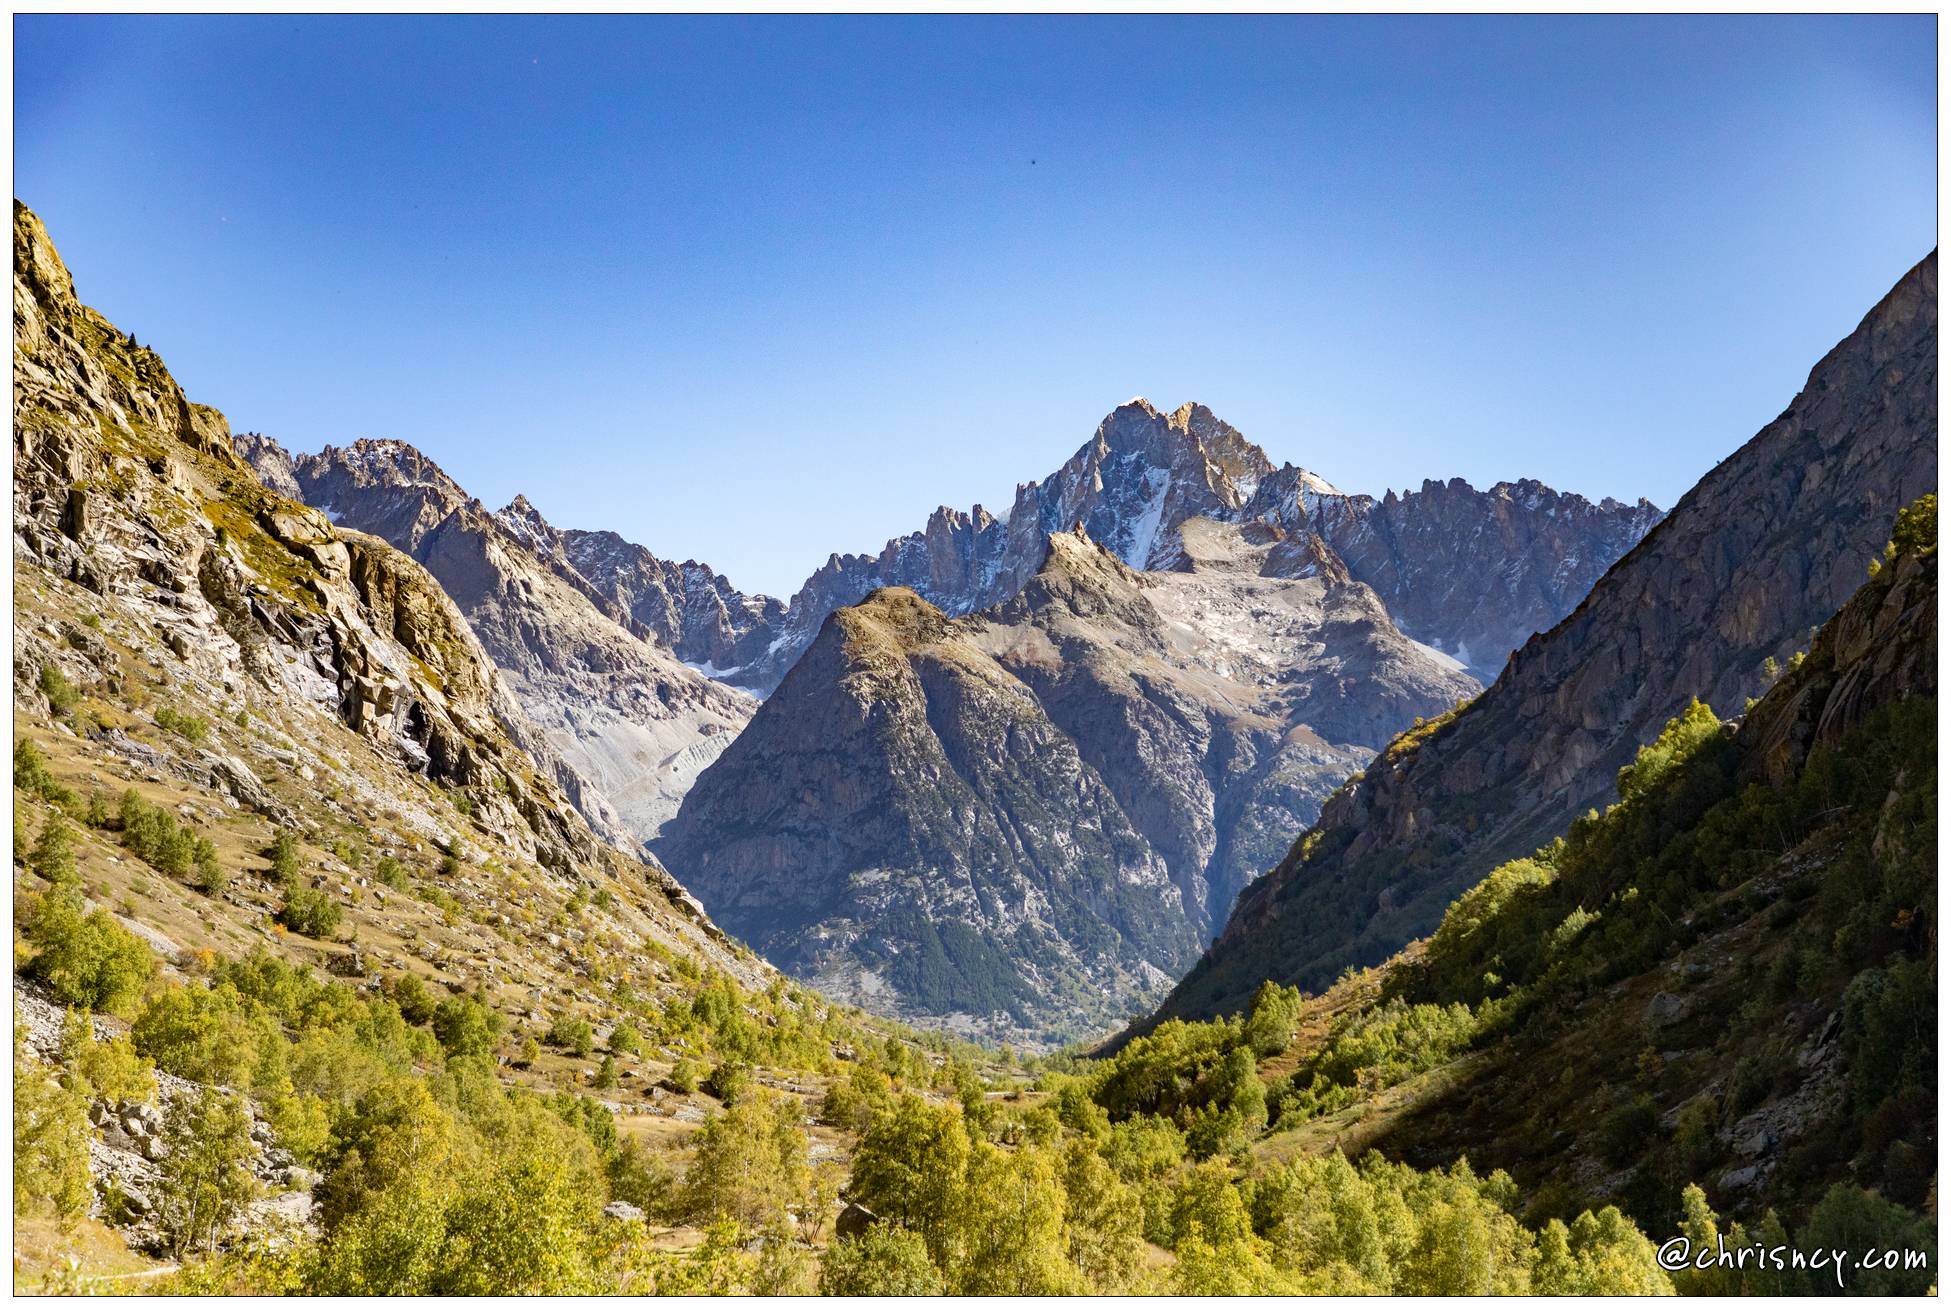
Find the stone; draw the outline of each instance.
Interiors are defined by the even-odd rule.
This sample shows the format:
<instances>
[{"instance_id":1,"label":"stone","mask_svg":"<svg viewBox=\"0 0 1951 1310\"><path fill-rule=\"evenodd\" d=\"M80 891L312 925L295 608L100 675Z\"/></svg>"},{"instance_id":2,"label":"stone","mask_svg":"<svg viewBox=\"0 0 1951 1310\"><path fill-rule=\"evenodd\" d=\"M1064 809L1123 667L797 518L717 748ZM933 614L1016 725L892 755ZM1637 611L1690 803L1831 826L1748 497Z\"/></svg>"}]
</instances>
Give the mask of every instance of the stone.
<instances>
[{"instance_id":1,"label":"stone","mask_svg":"<svg viewBox=\"0 0 1951 1310\"><path fill-rule=\"evenodd\" d=\"M880 1221L880 1217L867 1208L855 1202L848 1202L834 1221L834 1232L837 1237L858 1237Z\"/></svg>"},{"instance_id":2,"label":"stone","mask_svg":"<svg viewBox=\"0 0 1951 1310\"><path fill-rule=\"evenodd\" d=\"M1654 994L1643 1013L1647 1023L1656 1028L1669 1027L1684 1020L1691 1012L1691 1003L1685 998L1664 991Z\"/></svg>"},{"instance_id":3,"label":"stone","mask_svg":"<svg viewBox=\"0 0 1951 1310\"><path fill-rule=\"evenodd\" d=\"M640 1223L645 1221L645 1213L640 1207L625 1201L618 1200L607 1203L603 1208L603 1213L606 1217L624 1222Z\"/></svg>"}]
</instances>

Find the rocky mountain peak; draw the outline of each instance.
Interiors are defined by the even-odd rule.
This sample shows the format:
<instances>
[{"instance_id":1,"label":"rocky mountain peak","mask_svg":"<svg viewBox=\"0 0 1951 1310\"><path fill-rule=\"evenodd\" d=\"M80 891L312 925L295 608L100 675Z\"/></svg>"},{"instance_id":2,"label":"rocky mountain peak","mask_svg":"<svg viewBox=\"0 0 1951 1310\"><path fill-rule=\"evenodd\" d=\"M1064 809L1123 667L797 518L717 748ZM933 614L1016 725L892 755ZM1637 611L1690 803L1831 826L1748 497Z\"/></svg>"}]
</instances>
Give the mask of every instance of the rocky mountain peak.
<instances>
[{"instance_id":1,"label":"rocky mountain peak","mask_svg":"<svg viewBox=\"0 0 1951 1310\"><path fill-rule=\"evenodd\" d=\"M312 459L324 469L342 473L357 485L399 488L425 488L458 503L473 499L442 468L411 443L395 439L360 438L344 448L327 445Z\"/></svg>"},{"instance_id":2,"label":"rocky mountain peak","mask_svg":"<svg viewBox=\"0 0 1951 1310\"><path fill-rule=\"evenodd\" d=\"M524 495L518 493L508 505L495 512L496 519L510 534L544 558L554 558L560 551L560 534Z\"/></svg>"}]
</instances>

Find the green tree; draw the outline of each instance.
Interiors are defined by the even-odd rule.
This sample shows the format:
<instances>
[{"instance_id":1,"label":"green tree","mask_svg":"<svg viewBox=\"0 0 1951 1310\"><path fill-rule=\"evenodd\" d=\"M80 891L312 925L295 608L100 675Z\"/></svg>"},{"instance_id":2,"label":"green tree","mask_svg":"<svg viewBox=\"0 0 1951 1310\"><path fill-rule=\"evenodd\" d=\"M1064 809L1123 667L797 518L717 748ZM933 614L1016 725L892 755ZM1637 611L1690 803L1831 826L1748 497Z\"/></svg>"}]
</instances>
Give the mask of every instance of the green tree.
<instances>
[{"instance_id":1,"label":"green tree","mask_svg":"<svg viewBox=\"0 0 1951 1310\"><path fill-rule=\"evenodd\" d=\"M579 1058L588 1058L594 1051L594 1034L592 1026L587 1020L566 1012L555 1017L546 1037L550 1044L569 1051Z\"/></svg>"},{"instance_id":2,"label":"green tree","mask_svg":"<svg viewBox=\"0 0 1951 1310\"><path fill-rule=\"evenodd\" d=\"M16 1027L14 1047L13 1114L13 1192L16 1215L45 1211L70 1224L85 1213L90 1200L89 1129L85 1097L61 1085L46 1066L25 1055L24 1029Z\"/></svg>"},{"instance_id":3,"label":"green tree","mask_svg":"<svg viewBox=\"0 0 1951 1310\"><path fill-rule=\"evenodd\" d=\"M43 822L39 837L29 857L28 864L39 876L58 886L73 884L78 881L74 830L60 810L49 810Z\"/></svg>"},{"instance_id":4,"label":"green tree","mask_svg":"<svg viewBox=\"0 0 1951 1310\"><path fill-rule=\"evenodd\" d=\"M261 1069L267 1078L275 1074L285 1043L274 1017L241 995L230 982L211 987L196 985L167 988L152 996L132 1023L130 1036L136 1051L165 1071L198 1082L235 1086L253 1085Z\"/></svg>"},{"instance_id":5,"label":"green tree","mask_svg":"<svg viewBox=\"0 0 1951 1310\"><path fill-rule=\"evenodd\" d=\"M701 1225L727 1217L755 1230L785 1222L787 1208L800 1202L808 1191L807 1144L795 1103L767 1093L748 1097L721 1113L710 1117L694 1137L694 1155L686 1176L679 1208L689 1221Z\"/></svg>"},{"instance_id":6,"label":"green tree","mask_svg":"<svg viewBox=\"0 0 1951 1310\"><path fill-rule=\"evenodd\" d=\"M255 1193L256 1183L247 1164L255 1155L248 1111L239 1097L216 1088L202 1088L178 1097L166 1112L162 1134L165 1150L160 1170L157 1204L162 1227L171 1254L179 1259L194 1249L213 1250L237 1214Z\"/></svg>"},{"instance_id":7,"label":"green tree","mask_svg":"<svg viewBox=\"0 0 1951 1310\"><path fill-rule=\"evenodd\" d=\"M429 1023L435 1015L438 1003L423 980L416 974L404 973L392 978L389 989L392 998L406 1021L416 1025Z\"/></svg>"},{"instance_id":8,"label":"green tree","mask_svg":"<svg viewBox=\"0 0 1951 1310\"><path fill-rule=\"evenodd\" d=\"M640 1054L643 1048L643 1040L636 1026L628 1020L621 1020L613 1029L608 1043L611 1051L619 1055L633 1055Z\"/></svg>"},{"instance_id":9,"label":"green tree","mask_svg":"<svg viewBox=\"0 0 1951 1310\"><path fill-rule=\"evenodd\" d=\"M1142 1266L1144 1212L1136 1190L1124 1182L1087 1141L1073 1138L1063 1146L1061 1179L1065 1195L1064 1219L1066 1255L1083 1286L1098 1292L1125 1292Z\"/></svg>"},{"instance_id":10,"label":"green tree","mask_svg":"<svg viewBox=\"0 0 1951 1310\"><path fill-rule=\"evenodd\" d=\"M1244 1241L1253 1235L1250 1217L1234 1183L1230 1169L1220 1161L1207 1161L1194 1166L1186 1172L1175 1192L1172 1210L1172 1230L1175 1247L1196 1230L1201 1239L1218 1247Z\"/></svg>"},{"instance_id":11,"label":"green tree","mask_svg":"<svg viewBox=\"0 0 1951 1310\"><path fill-rule=\"evenodd\" d=\"M62 1059L79 1076L84 1094L114 1103L135 1104L146 1102L154 1096L157 1086L153 1063L137 1053L126 1034L99 1041L93 1034L93 1023L88 1011L71 1009L67 1013L63 1028Z\"/></svg>"},{"instance_id":12,"label":"green tree","mask_svg":"<svg viewBox=\"0 0 1951 1310\"><path fill-rule=\"evenodd\" d=\"M1911 1269L1898 1268L1853 1269L1846 1276L1846 1290L1854 1295L1919 1295L1935 1283L1936 1247L1935 1223L1852 1183L1837 1183L1827 1191L1800 1232L1796 1245L1805 1250L1839 1250L1864 1255L1891 1250L1924 1252L1929 1256L1923 1267ZM1812 1279L1812 1291L1844 1291L1844 1286Z\"/></svg>"},{"instance_id":13,"label":"green tree","mask_svg":"<svg viewBox=\"0 0 1951 1310\"><path fill-rule=\"evenodd\" d=\"M300 872L300 850L295 836L287 830L279 829L263 853L269 861L272 874L277 881L288 887L296 883Z\"/></svg>"},{"instance_id":14,"label":"green tree","mask_svg":"<svg viewBox=\"0 0 1951 1310\"><path fill-rule=\"evenodd\" d=\"M942 1275L930 1257L927 1245L918 1233L891 1223L878 1223L857 1236L840 1238L828 1246L821 1263L818 1291L823 1296L940 1296L946 1291Z\"/></svg>"},{"instance_id":15,"label":"green tree","mask_svg":"<svg viewBox=\"0 0 1951 1310\"><path fill-rule=\"evenodd\" d=\"M119 925L107 911L98 908L83 915L78 889L63 885L41 898L27 927L27 938L40 949L27 966L28 974L46 983L60 1001L99 1012L122 1014L140 997L157 965L145 942Z\"/></svg>"},{"instance_id":16,"label":"green tree","mask_svg":"<svg viewBox=\"0 0 1951 1310\"><path fill-rule=\"evenodd\" d=\"M1064 1226L1065 1195L1052 1152L1029 1144L1009 1151L982 1140L972 1147L967 1173L967 1200L961 1259L955 1271L955 1290L962 1295L1060 1295L1077 1289L1078 1280L1069 1262Z\"/></svg>"},{"instance_id":17,"label":"green tree","mask_svg":"<svg viewBox=\"0 0 1951 1310\"><path fill-rule=\"evenodd\" d=\"M921 1234L937 1266L949 1270L957 1263L964 1205L964 1181L972 1150L959 1105L933 1106L909 1092L898 1099L892 1108L876 1118L856 1150L847 1194L869 1209Z\"/></svg>"},{"instance_id":18,"label":"green tree","mask_svg":"<svg viewBox=\"0 0 1951 1310\"><path fill-rule=\"evenodd\" d=\"M1303 1004L1299 989L1291 987L1283 988L1270 981L1265 981L1255 997L1242 1034L1246 1044L1259 1058L1268 1058L1284 1052L1292 1042L1298 1027Z\"/></svg>"},{"instance_id":19,"label":"green tree","mask_svg":"<svg viewBox=\"0 0 1951 1310\"><path fill-rule=\"evenodd\" d=\"M21 738L16 742L13 759L13 780L16 787L31 794L42 795L54 781L47 767L45 757L31 739Z\"/></svg>"},{"instance_id":20,"label":"green tree","mask_svg":"<svg viewBox=\"0 0 1951 1310\"><path fill-rule=\"evenodd\" d=\"M293 885L287 887L283 902L276 916L278 921L292 931L318 939L331 939L342 922L343 912L338 903L322 890Z\"/></svg>"},{"instance_id":21,"label":"green tree","mask_svg":"<svg viewBox=\"0 0 1951 1310\"><path fill-rule=\"evenodd\" d=\"M672 1088L681 1094L689 1095L697 1091L704 1074L697 1061L687 1056L679 1059L668 1076L668 1080Z\"/></svg>"},{"instance_id":22,"label":"green tree","mask_svg":"<svg viewBox=\"0 0 1951 1310\"><path fill-rule=\"evenodd\" d=\"M652 1216L664 1216L672 1210L678 1184L661 1156L647 1149L636 1136L621 1135L616 1152L605 1164L611 1197L637 1206Z\"/></svg>"},{"instance_id":23,"label":"green tree","mask_svg":"<svg viewBox=\"0 0 1951 1310\"><path fill-rule=\"evenodd\" d=\"M501 1025L501 1016L472 997L452 996L439 1001L432 1017L432 1028L436 1038L450 1056L479 1056L492 1054Z\"/></svg>"}]
</instances>

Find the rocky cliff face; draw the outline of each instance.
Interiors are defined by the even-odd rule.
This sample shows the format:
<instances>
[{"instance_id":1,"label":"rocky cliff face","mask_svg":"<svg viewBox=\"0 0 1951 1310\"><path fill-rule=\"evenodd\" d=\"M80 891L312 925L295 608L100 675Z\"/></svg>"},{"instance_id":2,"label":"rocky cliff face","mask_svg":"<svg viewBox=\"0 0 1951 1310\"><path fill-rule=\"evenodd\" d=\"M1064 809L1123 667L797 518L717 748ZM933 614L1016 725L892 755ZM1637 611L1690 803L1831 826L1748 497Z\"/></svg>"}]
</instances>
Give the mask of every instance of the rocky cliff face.
<instances>
[{"instance_id":1,"label":"rocky cliff face","mask_svg":"<svg viewBox=\"0 0 1951 1310\"><path fill-rule=\"evenodd\" d=\"M401 442L365 440L295 458L267 438L245 433L237 445L269 487L288 487L337 522L379 535L420 561L441 582L504 675L510 691L568 767L563 779L592 823L635 846L656 835L694 779L746 723L755 705L751 698L687 667L617 596L614 577L600 585L577 570L566 541L524 498L492 514L414 447Z\"/></svg>"},{"instance_id":2,"label":"rocky cliff face","mask_svg":"<svg viewBox=\"0 0 1951 1310\"><path fill-rule=\"evenodd\" d=\"M881 590L860 606L840 609L737 742L701 778L655 848L731 928L783 966L863 1005L1013 1040L1056 1041L1114 1021L1190 962L1242 884L1280 851L1330 790L1409 718L1446 709L1478 688L1459 667L1400 635L1372 590L1355 581L1319 538L1293 539L1275 527L1190 519L1174 535L1175 570L1140 574L1084 532L1051 534L1041 566L1005 604L955 619L904 587Z\"/></svg>"},{"instance_id":3,"label":"rocky cliff face","mask_svg":"<svg viewBox=\"0 0 1951 1310\"><path fill-rule=\"evenodd\" d=\"M777 683L833 610L884 586L907 586L952 615L984 608L1014 596L1041 564L1046 536L1078 524L1136 570L1174 567L1180 525L1198 517L1233 522L1264 521L1291 535L1317 534L1344 560L1352 576L1377 592L1404 633L1450 653L1483 677L1493 676L1513 648L1563 617L1599 576L1658 520L1659 511L1645 501L1630 506L1608 499L1597 504L1526 481L1477 492L1459 479L1384 498L1345 495L1320 477L1292 465L1276 468L1261 450L1202 405L1190 404L1166 414L1139 397L1111 412L1086 445L1052 476L1020 486L1005 520L977 505L969 514L940 508L921 532L888 543L879 556L835 555L809 579L781 617L765 619L736 650L737 665L716 665L722 676L764 693Z\"/></svg>"},{"instance_id":4,"label":"rocky cliff face","mask_svg":"<svg viewBox=\"0 0 1951 1310\"><path fill-rule=\"evenodd\" d=\"M1205 1015L1238 1009L1265 977L1319 986L1347 963L1373 963L1432 926L1451 898L1504 859L1529 852L1589 807L1606 803L1616 771L1694 696L1729 714L1763 686L1769 661L1785 662L1858 587L1897 510L1936 485L1936 254L1912 270L1849 336L1814 368L1803 391L1782 415L1706 476L1654 530L1604 577L1572 615L1519 650L1496 683L1458 716L1404 738L1324 807L1321 819L1274 872L1243 894L1221 939L1175 992L1162 1015Z\"/></svg>"},{"instance_id":5,"label":"rocky cliff face","mask_svg":"<svg viewBox=\"0 0 1951 1310\"><path fill-rule=\"evenodd\" d=\"M14 531L23 625L15 628L15 695L34 698L46 669L61 670L69 683L127 699L125 644L181 705L224 706L265 756L307 777L323 766L342 773L331 806L377 805L387 791L391 818L439 841L463 829L506 854L573 882L620 875L650 887L664 916L709 923L663 869L626 862L599 840L523 742L537 737L466 622L427 570L379 538L332 524L328 516L266 488L235 452L222 414L188 401L159 359L77 300L71 279L37 217L15 204ZM205 748L195 768L207 785L275 819L289 813L244 758ZM136 760L162 759L108 712L83 726L113 752ZM436 813L401 811L400 793L432 800ZM389 782L377 790L360 771L367 766ZM391 786L404 775L420 779L417 788Z\"/></svg>"},{"instance_id":6,"label":"rocky cliff face","mask_svg":"<svg viewBox=\"0 0 1951 1310\"><path fill-rule=\"evenodd\" d=\"M695 561L671 562L609 531L564 530L556 535L551 558L559 559L589 583L590 589L709 677L760 659L786 612L786 603L771 597L741 593L724 576Z\"/></svg>"}]
</instances>

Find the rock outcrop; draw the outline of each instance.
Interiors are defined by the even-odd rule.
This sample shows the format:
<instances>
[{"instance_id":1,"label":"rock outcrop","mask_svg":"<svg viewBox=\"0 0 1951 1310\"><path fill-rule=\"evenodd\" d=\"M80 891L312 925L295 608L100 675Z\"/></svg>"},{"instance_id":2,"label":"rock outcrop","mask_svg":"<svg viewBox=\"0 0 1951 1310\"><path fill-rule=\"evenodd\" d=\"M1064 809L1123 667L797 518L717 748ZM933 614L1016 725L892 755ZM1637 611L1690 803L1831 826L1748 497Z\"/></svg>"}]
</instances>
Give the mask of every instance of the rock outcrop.
<instances>
[{"instance_id":1,"label":"rock outcrop","mask_svg":"<svg viewBox=\"0 0 1951 1310\"><path fill-rule=\"evenodd\" d=\"M1373 591L1353 579L1319 538L1293 539L1276 527L1189 518L1173 533L1176 570L1140 574L1080 529L1047 536L1041 566L1004 605L952 618L908 588L888 588L837 612L738 741L700 779L655 849L724 923L781 966L871 1008L997 1037L1044 1043L1087 1032L1129 1013L1192 960L1244 882L1273 860L1328 793L1405 722L1446 709L1478 689L1461 667L1400 635Z\"/></svg>"},{"instance_id":2,"label":"rock outcrop","mask_svg":"<svg viewBox=\"0 0 1951 1310\"><path fill-rule=\"evenodd\" d=\"M1264 978L1318 987L1346 965L1375 963L1433 925L1451 899L1498 863L1536 848L1586 809L1608 801L1617 770L1693 697L1734 714L1858 587L1897 510L1936 486L1936 253L1908 273L1851 335L1815 366L1803 391L1782 415L1707 475L1551 632L1525 643L1493 686L1459 715L1405 736L1324 808L1320 820L1273 873L1244 892L1221 939L1175 992L1160 1015L1202 1016L1238 1010Z\"/></svg>"}]
</instances>

